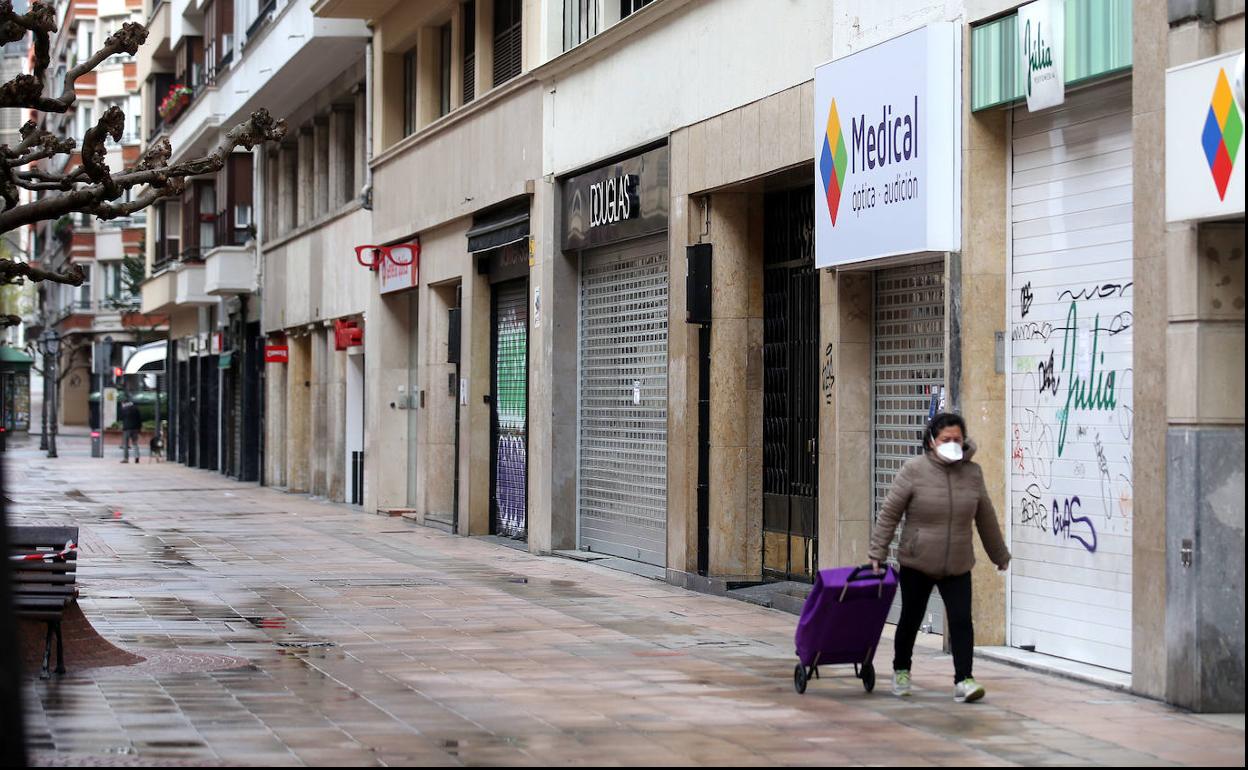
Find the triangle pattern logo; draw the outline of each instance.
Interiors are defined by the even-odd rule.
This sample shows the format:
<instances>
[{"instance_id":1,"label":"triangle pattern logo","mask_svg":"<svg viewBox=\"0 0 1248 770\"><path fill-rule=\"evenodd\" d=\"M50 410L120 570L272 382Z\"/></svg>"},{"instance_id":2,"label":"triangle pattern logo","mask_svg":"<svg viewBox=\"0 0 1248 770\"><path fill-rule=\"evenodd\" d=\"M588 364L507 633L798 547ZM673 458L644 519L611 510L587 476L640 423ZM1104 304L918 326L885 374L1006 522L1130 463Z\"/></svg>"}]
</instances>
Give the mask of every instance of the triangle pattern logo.
<instances>
[{"instance_id":1,"label":"triangle pattern logo","mask_svg":"<svg viewBox=\"0 0 1248 770\"><path fill-rule=\"evenodd\" d=\"M819 164L820 172L826 193L826 200L832 224L835 228L842 194L848 159L835 99L833 99L830 106Z\"/></svg>"}]
</instances>

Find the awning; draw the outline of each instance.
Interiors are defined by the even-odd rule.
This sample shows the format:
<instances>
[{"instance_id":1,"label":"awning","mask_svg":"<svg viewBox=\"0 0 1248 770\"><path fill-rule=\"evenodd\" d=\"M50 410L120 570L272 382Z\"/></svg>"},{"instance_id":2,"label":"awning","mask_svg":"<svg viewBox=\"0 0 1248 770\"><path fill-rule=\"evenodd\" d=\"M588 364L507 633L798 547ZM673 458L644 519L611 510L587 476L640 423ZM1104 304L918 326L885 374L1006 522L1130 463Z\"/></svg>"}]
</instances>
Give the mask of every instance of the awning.
<instances>
[{"instance_id":1,"label":"awning","mask_svg":"<svg viewBox=\"0 0 1248 770\"><path fill-rule=\"evenodd\" d=\"M477 219L467 233L469 252L480 252L514 243L528 237L530 233L529 214L527 209L518 213L515 209L493 216L486 216Z\"/></svg>"},{"instance_id":2,"label":"awning","mask_svg":"<svg viewBox=\"0 0 1248 770\"><path fill-rule=\"evenodd\" d=\"M124 367L124 374L155 373L163 373L165 368L165 362L167 350L167 344L164 340L140 346L127 360Z\"/></svg>"}]
</instances>

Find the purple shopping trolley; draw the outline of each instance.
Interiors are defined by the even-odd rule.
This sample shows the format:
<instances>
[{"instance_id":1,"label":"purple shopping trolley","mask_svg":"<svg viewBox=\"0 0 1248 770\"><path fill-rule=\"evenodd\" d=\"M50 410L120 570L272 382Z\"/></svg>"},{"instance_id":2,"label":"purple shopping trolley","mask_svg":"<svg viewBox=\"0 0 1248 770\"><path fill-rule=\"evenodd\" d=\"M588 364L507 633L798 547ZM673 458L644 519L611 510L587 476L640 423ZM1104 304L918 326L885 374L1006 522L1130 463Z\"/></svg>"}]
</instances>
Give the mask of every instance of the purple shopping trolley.
<instances>
[{"instance_id":1,"label":"purple shopping trolley","mask_svg":"<svg viewBox=\"0 0 1248 770\"><path fill-rule=\"evenodd\" d=\"M866 691L872 692L875 682L873 660L886 619L897 589L897 573L889 566L878 574L872 572L870 564L859 567L844 567L820 571L807 598L795 632L796 653L799 659L794 675L794 687L799 694L804 693L810 678L818 678L818 667L822 664L853 664L856 677L860 678Z\"/></svg>"}]
</instances>

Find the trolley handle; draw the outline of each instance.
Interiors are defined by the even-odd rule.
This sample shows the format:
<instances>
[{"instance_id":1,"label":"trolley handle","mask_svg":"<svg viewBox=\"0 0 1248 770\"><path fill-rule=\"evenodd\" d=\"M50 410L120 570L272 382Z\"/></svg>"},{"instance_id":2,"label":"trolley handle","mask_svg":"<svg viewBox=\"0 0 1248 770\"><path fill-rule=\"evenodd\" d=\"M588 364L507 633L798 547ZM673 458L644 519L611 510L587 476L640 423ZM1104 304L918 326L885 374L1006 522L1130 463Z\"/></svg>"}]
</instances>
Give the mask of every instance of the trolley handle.
<instances>
[{"instance_id":1,"label":"trolley handle","mask_svg":"<svg viewBox=\"0 0 1248 770\"><path fill-rule=\"evenodd\" d=\"M883 583L892 567L886 564L878 574L873 572L870 564L866 564L855 568L848 577L838 600L843 602L851 582L860 581L874 580L878 581L878 594L882 596ZM861 576L864 572L868 573L864 576Z\"/></svg>"}]
</instances>

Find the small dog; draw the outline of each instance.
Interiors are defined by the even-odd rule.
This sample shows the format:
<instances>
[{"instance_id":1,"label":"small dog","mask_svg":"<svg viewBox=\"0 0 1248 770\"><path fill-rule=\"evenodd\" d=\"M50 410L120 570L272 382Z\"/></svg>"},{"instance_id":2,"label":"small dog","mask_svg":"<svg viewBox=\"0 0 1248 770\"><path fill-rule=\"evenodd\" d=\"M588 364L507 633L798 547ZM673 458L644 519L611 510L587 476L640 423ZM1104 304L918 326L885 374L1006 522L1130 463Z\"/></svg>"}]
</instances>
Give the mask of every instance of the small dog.
<instances>
[{"instance_id":1,"label":"small dog","mask_svg":"<svg viewBox=\"0 0 1248 770\"><path fill-rule=\"evenodd\" d=\"M164 442L160 434L152 437L149 443L149 461L160 462L164 462Z\"/></svg>"}]
</instances>

